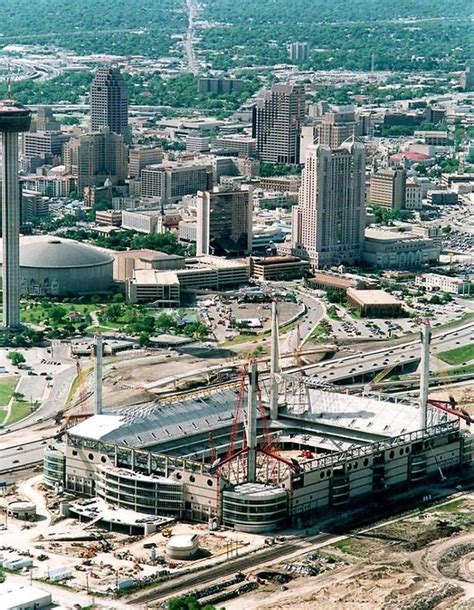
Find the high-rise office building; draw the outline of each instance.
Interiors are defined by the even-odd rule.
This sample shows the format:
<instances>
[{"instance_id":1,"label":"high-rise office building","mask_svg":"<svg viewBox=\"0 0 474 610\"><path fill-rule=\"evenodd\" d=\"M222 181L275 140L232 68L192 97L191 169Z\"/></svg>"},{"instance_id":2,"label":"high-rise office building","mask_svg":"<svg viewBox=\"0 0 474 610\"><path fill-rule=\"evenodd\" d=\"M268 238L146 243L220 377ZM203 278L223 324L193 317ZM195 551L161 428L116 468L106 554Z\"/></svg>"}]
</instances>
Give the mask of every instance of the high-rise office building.
<instances>
[{"instance_id":1,"label":"high-rise office building","mask_svg":"<svg viewBox=\"0 0 474 610\"><path fill-rule=\"evenodd\" d=\"M163 158L163 150L160 148L136 148L129 151L129 178L139 178L141 175L141 171L148 166L161 163Z\"/></svg>"},{"instance_id":2,"label":"high-rise office building","mask_svg":"<svg viewBox=\"0 0 474 610\"><path fill-rule=\"evenodd\" d=\"M352 138L333 149L324 145L316 145L308 148L298 203L292 210L292 240L293 252L311 261L312 266L317 268L344 263L353 263L360 258L364 240L365 218L365 152L363 144Z\"/></svg>"},{"instance_id":3,"label":"high-rise office building","mask_svg":"<svg viewBox=\"0 0 474 610\"><path fill-rule=\"evenodd\" d=\"M44 159L45 163L52 161L54 157L61 157L63 152L63 146L68 142L71 137L70 135L59 131L42 131L28 132L24 133L22 137L22 150L23 156L27 159L31 159L37 157Z\"/></svg>"},{"instance_id":4,"label":"high-rise office building","mask_svg":"<svg viewBox=\"0 0 474 610\"><path fill-rule=\"evenodd\" d=\"M253 110L253 116L252 137L256 138L257 153L262 161L272 163L278 163L294 165L299 163L300 131L305 112L305 93L304 86L299 84L273 84L271 91L266 91L259 97Z\"/></svg>"},{"instance_id":5,"label":"high-rise office building","mask_svg":"<svg viewBox=\"0 0 474 610\"><path fill-rule=\"evenodd\" d=\"M406 171L403 169L384 169L373 174L370 178L370 186L368 200L368 204L374 204L394 210L399 210L405 207L406 193Z\"/></svg>"},{"instance_id":6,"label":"high-rise office building","mask_svg":"<svg viewBox=\"0 0 474 610\"><path fill-rule=\"evenodd\" d=\"M37 112L36 117L32 120L32 129L39 131L58 131L62 128L60 122L55 119L52 110L51 106L40 106L37 108Z\"/></svg>"},{"instance_id":7,"label":"high-rise office building","mask_svg":"<svg viewBox=\"0 0 474 610\"><path fill-rule=\"evenodd\" d=\"M200 190L207 190L212 189L213 180L212 175L212 166L205 164L195 164L197 163L184 164L162 163L164 164L152 165L141 171L141 197L148 198L158 199L163 207L168 204L176 202L186 195L191 195L195 194Z\"/></svg>"},{"instance_id":8,"label":"high-rise office building","mask_svg":"<svg viewBox=\"0 0 474 610\"><path fill-rule=\"evenodd\" d=\"M109 180L114 185L123 183L127 177L128 169L128 147L124 144L122 136L112 132L107 128L102 128L97 132L83 135L76 139L71 140L64 146L64 161L67 173L77 176L78 187L81 191L84 187L99 186L104 184L105 180Z\"/></svg>"},{"instance_id":9,"label":"high-rise office building","mask_svg":"<svg viewBox=\"0 0 474 610\"><path fill-rule=\"evenodd\" d=\"M294 63L298 63L308 61L309 57L309 44L305 42L296 42L288 45L288 53L290 61Z\"/></svg>"},{"instance_id":10,"label":"high-rise office building","mask_svg":"<svg viewBox=\"0 0 474 610\"><path fill-rule=\"evenodd\" d=\"M461 73L460 78L460 84L461 88L465 91L470 91L474 89L474 66L468 65L465 70Z\"/></svg>"},{"instance_id":11,"label":"high-rise office building","mask_svg":"<svg viewBox=\"0 0 474 610\"><path fill-rule=\"evenodd\" d=\"M339 107L334 107L332 111L324 115L318 129L318 143L331 148L337 148L350 137L357 134L357 121L354 107L350 106L341 106Z\"/></svg>"},{"instance_id":12,"label":"high-rise office building","mask_svg":"<svg viewBox=\"0 0 474 610\"><path fill-rule=\"evenodd\" d=\"M8 330L14 330L20 328L20 283L19 250L20 200L18 169L19 133L29 131L31 123L31 111L20 104L10 100L0 101L0 132L2 136L3 151L1 176L2 200L2 226L3 248L2 275L3 309L3 327Z\"/></svg>"},{"instance_id":13,"label":"high-rise office building","mask_svg":"<svg viewBox=\"0 0 474 610\"><path fill-rule=\"evenodd\" d=\"M128 120L128 89L119 68L112 66L98 68L91 85L90 92L91 130L93 132L99 131L101 127L108 127L113 133L122 135L126 145L131 143L131 132Z\"/></svg>"},{"instance_id":14,"label":"high-rise office building","mask_svg":"<svg viewBox=\"0 0 474 610\"><path fill-rule=\"evenodd\" d=\"M251 187L249 190L221 190L198 192L197 204L196 252L198 256L211 254L216 255L249 255L252 247L252 228L253 194Z\"/></svg>"},{"instance_id":15,"label":"high-rise office building","mask_svg":"<svg viewBox=\"0 0 474 610\"><path fill-rule=\"evenodd\" d=\"M207 93L215 94L238 93L242 91L244 82L242 79L224 78L199 78L198 80L197 87L198 93L208 94Z\"/></svg>"}]
</instances>

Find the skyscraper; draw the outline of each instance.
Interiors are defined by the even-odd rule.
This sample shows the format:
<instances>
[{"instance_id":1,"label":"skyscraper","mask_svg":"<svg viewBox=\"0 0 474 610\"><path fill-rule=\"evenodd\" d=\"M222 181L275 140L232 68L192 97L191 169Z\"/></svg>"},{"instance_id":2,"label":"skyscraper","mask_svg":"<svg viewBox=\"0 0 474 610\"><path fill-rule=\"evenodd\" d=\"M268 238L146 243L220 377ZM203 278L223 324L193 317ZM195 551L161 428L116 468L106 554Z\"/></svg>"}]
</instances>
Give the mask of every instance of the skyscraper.
<instances>
[{"instance_id":1,"label":"skyscraper","mask_svg":"<svg viewBox=\"0 0 474 610\"><path fill-rule=\"evenodd\" d=\"M290 61L296 63L308 61L309 57L309 44L305 42L296 42L288 45L288 53Z\"/></svg>"},{"instance_id":2,"label":"skyscraper","mask_svg":"<svg viewBox=\"0 0 474 610\"><path fill-rule=\"evenodd\" d=\"M278 163L294 165L299 163L299 151L301 124L304 118L305 110L305 93L304 86L299 84L273 84L271 91L265 91L257 100L253 113L252 137L256 138L257 153L262 161L272 163Z\"/></svg>"},{"instance_id":3,"label":"skyscraper","mask_svg":"<svg viewBox=\"0 0 474 610\"><path fill-rule=\"evenodd\" d=\"M128 89L119 68L111 66L106 66L98 69L91 85L90 92L91 122L91 131L96 132L102 127L107 127L114 133L122 135L126 144L131 144L131 131L128 122Z\"/></svg>"},{"instance_id":4,"label":"skyscraper","mask_svg":"<svg viewBox=\"0 0 474 610\"><path fill-rule=\"evenodd\" d=\"M31 111L20 104L10 100L0 101L0 130L3 146L2 169L2 226L3 248L2 277L3 301L3 325L5 329L13 330L20 328L20 301L19 244L20 200L18 168L19 133L28 131L31 123Z\"/></svg>"},{"instance_id":5,"label":"skyscraper","mask_svg":"<svg viewBox=\"0 0 474 610\"><path fill-rule=\"evenodd\" d=\"M227 190L198 192L197 201L196 253L198 256L210 254L221 255L229 254L238 255L249 255L252 247L252 228L253 194L251 187L249 190L233 191Z\"/></svg>"},{"instance_id":6,"label":"skyscraper","mask_svg":"<svg viewBox=\"0 0 474 610\"><path fill-rule=\"evenodd\" d=\"M110 132L109 128L101 128L98 132L83 135L78 139L71 139L64 147L64 160L67 172L78 177L78 187L81 191L85 187L102 186L107 179L114 185L124 183L128 172L128 148L123 142L123 136Z\"/></svg>"},{"instance_id":7,"label":"skyscraper","mask_svg":"<svg viewBox=\"0 0 474 610\"><path fill-rule=\"evenodd\" d=\"M319 127L318 142L319 144L333 148L336 148L353 135L357 135L357 121L354 107L350 106L334 107L332 111L324 115L321 123Z\"/></svg>"},{"instance_id":8,"label":"skyscraper","mask_svg":"<svg viewBox=\"0 0 474 610\"><path fill-rule=\"evenodd\" d=\"M359 259L363 245L365 224L365 152L363 144L352 138L333 149L324 145L309 146L303 172L298 204L292 210L292 244L294 253L311 261L313 267L318 268L335 264L352 263Z\"/></svg>"}]
</instances>

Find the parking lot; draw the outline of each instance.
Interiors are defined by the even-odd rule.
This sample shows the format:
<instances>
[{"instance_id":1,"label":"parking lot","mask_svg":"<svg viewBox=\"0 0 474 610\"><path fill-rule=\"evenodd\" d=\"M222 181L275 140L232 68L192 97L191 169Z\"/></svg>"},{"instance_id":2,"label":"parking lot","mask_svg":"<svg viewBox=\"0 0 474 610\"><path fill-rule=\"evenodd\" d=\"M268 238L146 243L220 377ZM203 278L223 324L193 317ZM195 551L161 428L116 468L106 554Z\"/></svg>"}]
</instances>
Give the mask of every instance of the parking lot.
<instances>
[{"instance_id":1,"label":"parking lot","mask_svg":"<svg viewBox=\"0 0 474 610\"><path fill-rule=\"evenodd\" d=\"M336 338L365 339L385 339L396 338L400 336L418 331L421 317L430 319L432 326L437 327L459 319L470 309L471 301L456 299L447 305L443 304L436 305L430 303L426 304L420 303L414 298L411 306L404 305L405 310L417 317L410 317L391 319L372 319L356 318L349 313L346 308L340 305L333 305L329 307L329 311L336 312L337 320L334 315L330 320Z\"/></svg>"}]
</instances>

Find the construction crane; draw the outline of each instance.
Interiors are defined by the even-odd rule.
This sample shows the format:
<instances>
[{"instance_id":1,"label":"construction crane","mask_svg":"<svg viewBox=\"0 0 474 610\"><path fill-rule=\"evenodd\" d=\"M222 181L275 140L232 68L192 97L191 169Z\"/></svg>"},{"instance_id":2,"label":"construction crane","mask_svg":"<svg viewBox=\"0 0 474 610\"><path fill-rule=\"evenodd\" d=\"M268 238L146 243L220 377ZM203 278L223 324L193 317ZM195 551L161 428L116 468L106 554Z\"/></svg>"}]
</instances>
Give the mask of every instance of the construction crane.
<instances>
[{"instance_id":1,"label":"construction crane","mask_svg":"<svg viewBox=\"0 0 474 610\"><path fill-rule=\"evenodd\" d=\"M459 408L455 399L449 391L447 386L452 383L452 381L448 370L444 369L439 369L438 374L442 382L443 387L447 395L447 400L432 399L428 399L427 403L441 411L455 416L465 421L468 426L474 421L470 415L465 409ZM435 354L437 356L436 351Z\"/></svg>"},{"instance_id":2,"label":"construction crane","mask_svg":"<svg viewBox=\"0 0 474 610\"><path fill-rule=\"evenodd\" d=\"M377 387L378 384L382 381L399 365L399 361L395 361L387 366L381 371L364 387L363 391L363 395L366 395Z\"/></svg>"},{"instance_id":3,"label":"construction crane","mask_svg":"<svg viewBox=\"0 0 474 610\"><path fill-rule=\"evenodd\" d=\"M222 466L231 462L240 456L249 456L251 450L246 438L241 449L234 451L238 428L241 416L245 386L245 382L247 375L247 367L245 367L242 376L241 384L235 411L227 455L222 459L216 457L210 467L209 472L213 474L217 472ZM255 447L255 451L279 462L283 463L293 471L300 472L301 468L297 460L285 458L278 453L273 446L266 415L258 383L252 388L249 381L249 392L256 391L260 416L263 427L263 445ZM251 425L251 421L247 421L247 433ZM255 360L251 360L249 364L255 364ZM251 444L251 437L249 441Z\"/></svg>"},{"instance_id":4,"label":"construction crane","mask_svg":"<svg viewBox=\"0 0 474 610\"><path fill-rule=\"evenodd\" d=\"M458 409L457 404L453 396L450 396L448 401L442 401L438 400L428 399L427 403L432 406L443 412L453 415L459 418L464 420L469 427L474 421L468 412L462 408Z\"/></svg>"},{"instance_id":5,"label":"construction crane","mask_svg":"<svg viewBox=\"0 0 474 610\"><path fill-rule=\"evenodd\" d=\"M79 404L83 404L86 399L86 395L84 387L84 376L79 357L76 360L76 371L78 383L79 395L79 401L78 399Z\"/></svg>"}]
</instances>

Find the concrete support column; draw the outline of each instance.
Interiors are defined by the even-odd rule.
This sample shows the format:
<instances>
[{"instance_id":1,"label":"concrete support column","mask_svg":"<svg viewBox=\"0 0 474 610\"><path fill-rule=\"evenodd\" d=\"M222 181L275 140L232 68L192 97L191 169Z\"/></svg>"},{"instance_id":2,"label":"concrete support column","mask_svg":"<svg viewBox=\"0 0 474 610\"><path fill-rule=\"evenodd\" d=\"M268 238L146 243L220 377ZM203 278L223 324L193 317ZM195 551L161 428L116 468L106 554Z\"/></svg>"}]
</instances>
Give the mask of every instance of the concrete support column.
<instances>
[{"instance_id":1,"label":"concrete support column","mask_svg":"<svg viewBox=\"0 0 474 610\"><path fill-rule=\"evenodd\" d=\"M428 425L428 405L427 403L429 391L429 377L430 355L430 348L432 333L430 324L427 322L423 324L421 332L421 352L420 375L420 393L419 397L420 415L420 429L425 430Z\"/></svg>"},{"instance_id":2,"label":"concrete support column","mask_svg":"<svg viewBox=\"0 0 474 610\"><path fill-rule=\"evenodd\" d=\"M103 339L100 334L95 336L95 408L95 414L101 414L103 409Z\"/></svg>"},{"instance_id":3,"label":"concrete support column","mask_svg":"<svg viewBox=\"0 0 474 610\"><path fill-rule=\"evenodd\" d=\"M20 200L18 173L18 132L3 132L2 136L3 144L2 185L2 222L3 244L2 282L3 290L3 326L8 329L18 329L20 325L20 286L19 253Z\"/></svg>"},{"instance_id":4,"label":"concrete support column","mask_svg":"<svg viewBox=\"0 0 474 610\"><path fill-rule=\"evenodd\" d=\"M270 416L272 420L278 420L278 387L277 376L280 367L279 360L279 335L278 316L277 303L273 301L272 306L271 344L270 381Z\"/></svg>"},{"instance_id":5,"label":"concrete support column","mask_svg":"<svg viewBox=\"0 0 474 610\"><path fill-rule=\"evenodd\" d=\"M257 366L256 362L252 362L249 375L248 392L247 426L247 441L248 451L247 474L247 478L248 482L256 482L256 457L257 435Z\"/></svg>"}]
</instances>

